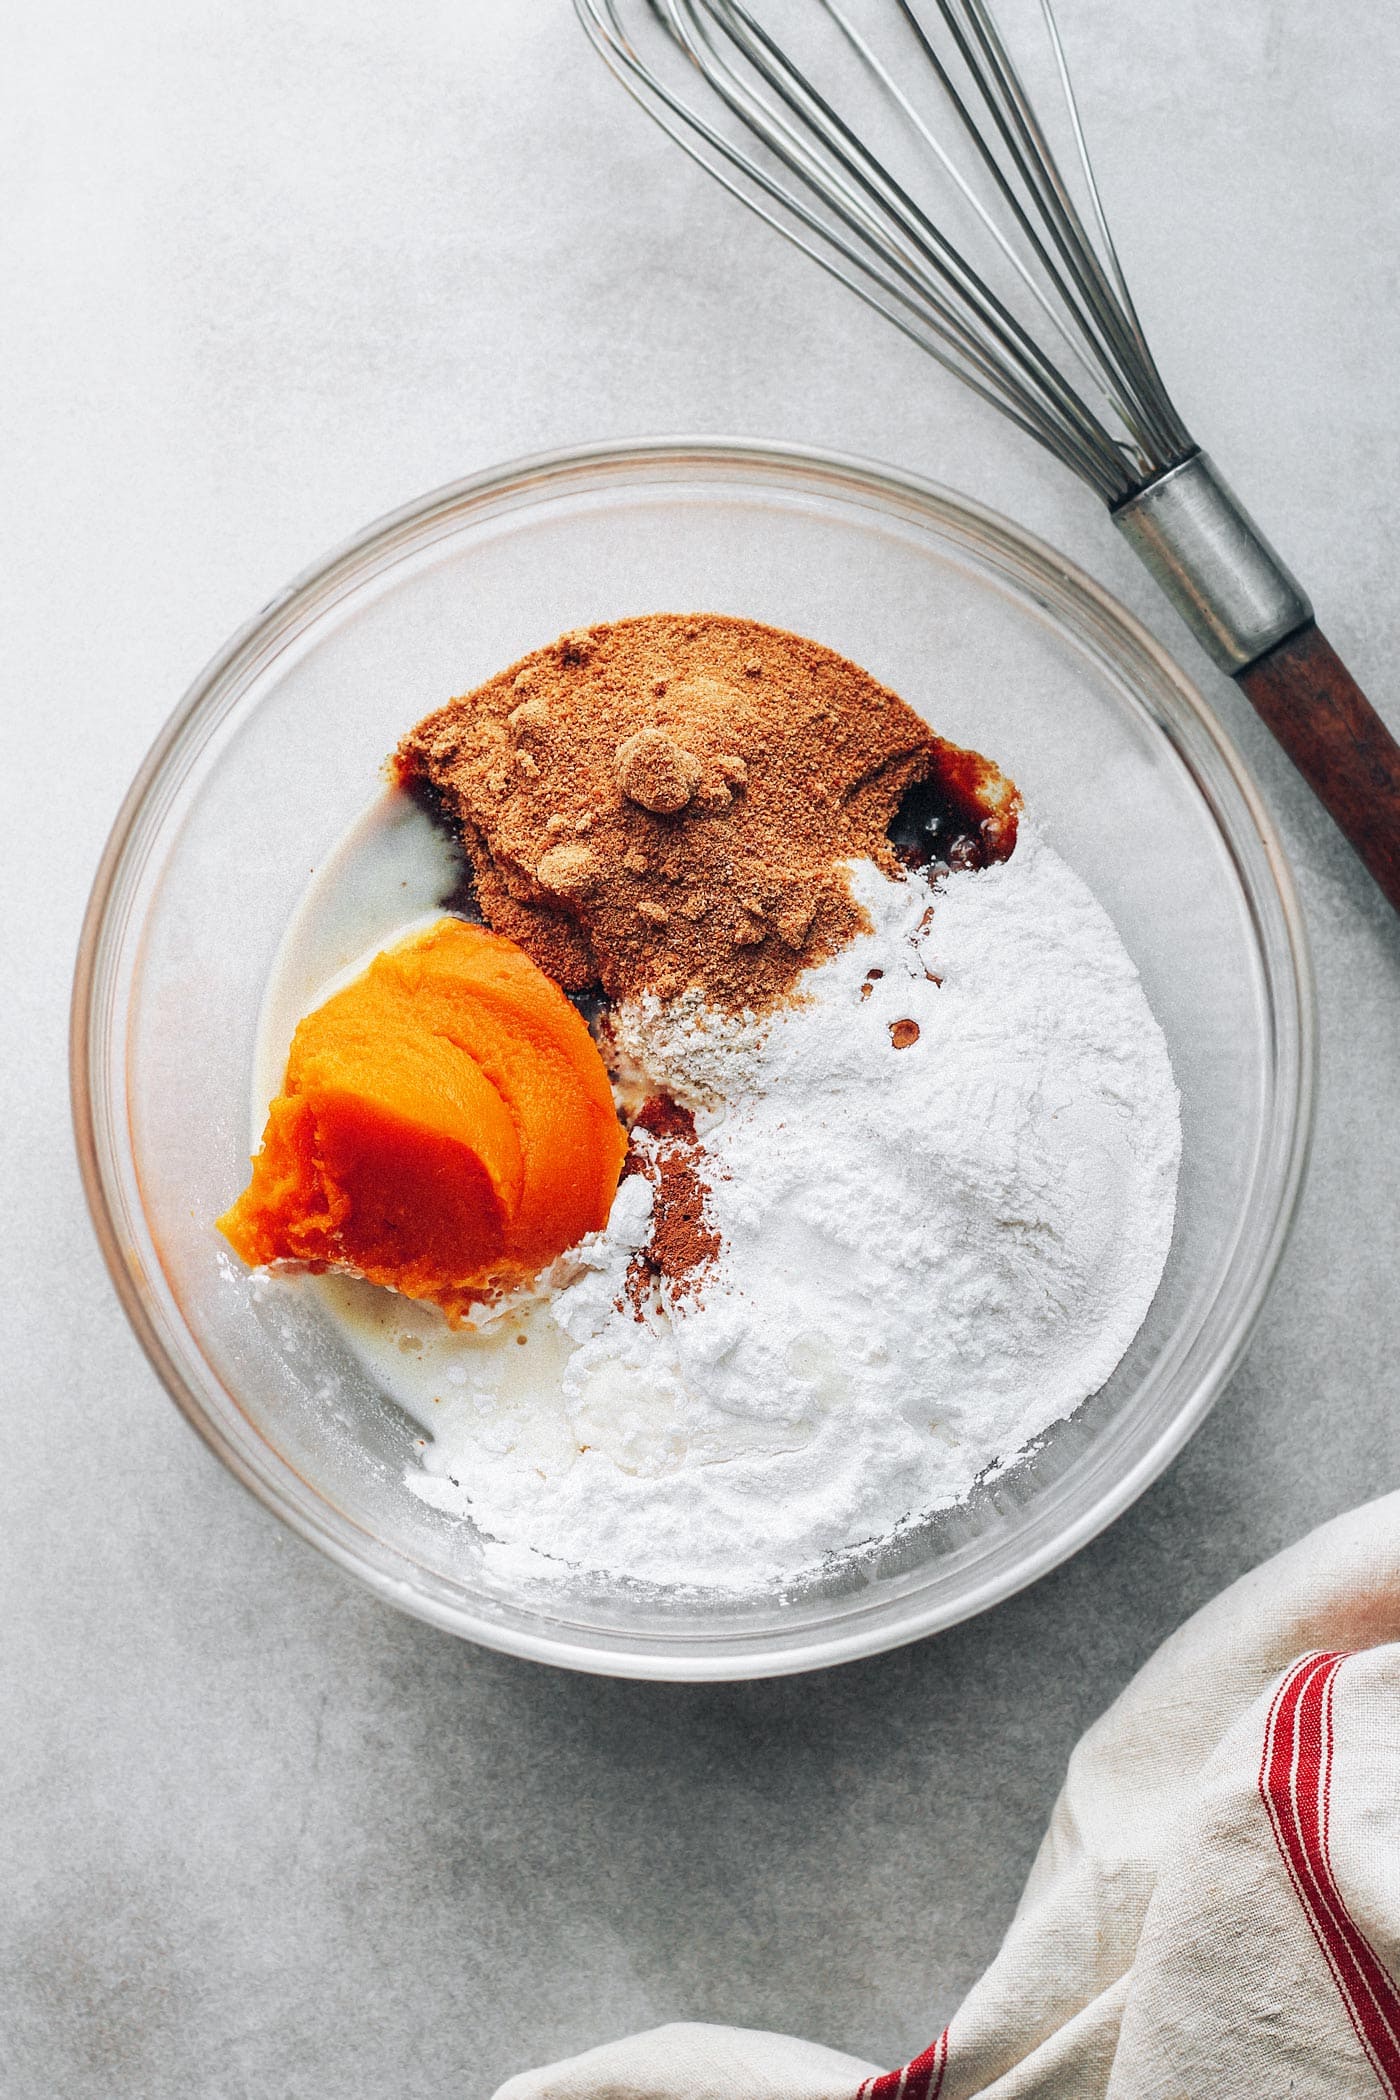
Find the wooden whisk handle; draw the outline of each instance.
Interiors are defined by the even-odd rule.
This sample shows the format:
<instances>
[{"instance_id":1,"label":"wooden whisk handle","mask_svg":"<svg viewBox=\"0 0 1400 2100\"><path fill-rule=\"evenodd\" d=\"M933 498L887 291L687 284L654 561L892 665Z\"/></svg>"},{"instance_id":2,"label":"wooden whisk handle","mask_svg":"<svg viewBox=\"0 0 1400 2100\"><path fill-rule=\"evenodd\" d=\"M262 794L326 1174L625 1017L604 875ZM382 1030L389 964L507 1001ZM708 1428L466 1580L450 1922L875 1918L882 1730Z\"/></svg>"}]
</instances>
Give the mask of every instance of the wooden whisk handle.
<instances>
[{"instance_id":1,"label":"wooden whisk handle","mask_svg":"<svg viewBox=\"0 0 1400 2100\"><path fill-rule=\"evenodd\" d=\"M1315 623L1309 623L1235 675L1238 684L1340 828L1393 906L1400 911L1400 747Z\"/></svg>"},{"instance_id":2,"label":"wooden whisk handle","mask_svg":"<svg viewBox=\"0 0 1400 2100\"><path fill-rule=\"evenodd\" d=\"M1116 524L1217 664L1233 676L1352 845L1392 905L1400 912L1400 747L1315 624L1310 601L1209 458L1199 450L1159 474L1111 511Z\"/></svg>"}]
</instances>

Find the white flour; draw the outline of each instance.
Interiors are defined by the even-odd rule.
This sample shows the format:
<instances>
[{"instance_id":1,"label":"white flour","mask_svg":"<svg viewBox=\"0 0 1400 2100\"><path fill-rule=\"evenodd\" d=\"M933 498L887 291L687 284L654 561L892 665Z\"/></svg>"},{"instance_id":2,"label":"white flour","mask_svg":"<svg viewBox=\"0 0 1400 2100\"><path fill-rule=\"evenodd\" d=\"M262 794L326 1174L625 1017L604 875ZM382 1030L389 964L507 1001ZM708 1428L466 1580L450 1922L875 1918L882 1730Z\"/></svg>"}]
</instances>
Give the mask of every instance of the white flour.
<instances>
[{"instance_id":1,"label":"white flour","mask_svg":"<svg viewBox=\"0 0 1400 2100\"><path fill-rule=\"evenodd\" d=\"M1179 1106L1164 1039L1114 927L1083 885L1025 824L1013 859L982 872L889 882L868 862L852 872L872 930L804 979L807 1000L762 1025L648 1001L619 1016L621 1046L655 1083L694 1107L723 1255L693 1297L653 1305L640 1323L622 1292L630 1257L648 1233L651 1187L641 1176L623 1182L607 1229L564 1260L568 1284L538 1311L577 1345L562 1363L561 1400L527 1432L504 1432L485 1395L434 1417L435 1439L410 1479L426 1500L472 1516L513 1565L540 1567L536 1555L654 1582L752 1590L814 1567L825 1555L888 1536L902 1520L953 1503L1106 1382L1146 1315L1171 1243L1180 1142ZM917 1023L917 1041L895 1048L895 1023Z\"/></svg>"}]
</instances>

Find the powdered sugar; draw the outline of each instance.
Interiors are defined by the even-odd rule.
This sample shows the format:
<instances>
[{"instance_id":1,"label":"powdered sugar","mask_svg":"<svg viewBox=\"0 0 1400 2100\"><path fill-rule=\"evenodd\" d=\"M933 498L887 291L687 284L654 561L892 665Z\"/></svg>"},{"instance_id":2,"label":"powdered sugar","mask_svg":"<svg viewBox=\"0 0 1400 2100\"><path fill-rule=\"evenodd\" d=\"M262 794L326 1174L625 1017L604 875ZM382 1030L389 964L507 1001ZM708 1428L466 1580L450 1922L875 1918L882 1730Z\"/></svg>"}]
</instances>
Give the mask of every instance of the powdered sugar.
<instances>
[{"instance_id":1,"label":"powdered sugar","mask_svg":"<svg viewBox=\"0 0 1400 2100\"><path fill-rule=\"evenodd\" d=\"M638 1314L624 1286L650 1226L651 1186L643 1173L623 1181L608 1226L559 1265L552 1299L536 1310L568 1343L549 1440L481 1437L479 1408L440 1415L415 1486L430 1501L468 1514L505 1547L646 1581L748 1590L774 1583L957 1499L1106 1382L1145 1317L1170 1247L1180 1146L1179 1109L1164 1040L1112 923L1067 866L1025 825L1014 857L983 871L889 881L869 862L850 871L870 929L802 980L803 1000L762 1021L726 1016L690 1000L633 1002L614 1021L620 1057L694 1110L721 1253L696 1292L655 1285Z\"/></svg>"}]
</instances>

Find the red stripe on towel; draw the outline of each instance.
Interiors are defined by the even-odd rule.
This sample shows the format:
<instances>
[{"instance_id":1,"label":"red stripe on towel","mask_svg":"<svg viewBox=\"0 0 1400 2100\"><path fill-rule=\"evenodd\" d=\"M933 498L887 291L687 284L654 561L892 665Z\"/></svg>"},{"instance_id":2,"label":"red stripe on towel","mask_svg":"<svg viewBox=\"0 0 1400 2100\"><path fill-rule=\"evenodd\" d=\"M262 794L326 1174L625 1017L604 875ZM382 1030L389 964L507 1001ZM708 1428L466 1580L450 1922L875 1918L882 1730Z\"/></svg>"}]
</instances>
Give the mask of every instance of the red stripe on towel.
<instances>
[{"instance_id":1,"label":"red stripe on towel","mask_svg":"<svg viewBox=\"0 0 1400 2100\"><path fill-rule=\"evenodd\" d=\"M937 2100L942 2087L947 2064L949 2031L946 2027L934 2043L907 2065L866 2081L859 2090L856 2100Z\"/></svg>"},{"instance_id":2,"label":"red stripe on towel","mask_svg":"<svg viewBox=\"0 0 1400 2100\"><path fill-rule=\"evenodd\" d=\"M1276 1693L1266 1725L1258 1785L1281 1856L1310 1927L1332 1975L1349 2018L1380 2085L1391 2100L1400 2100L1400 1992L1348 1909L1333 1875L1329 1842L1334 1680L1346 1656L1329 1652L1305 1657L1287 1673Z\"/></svg>"}]
</instances>

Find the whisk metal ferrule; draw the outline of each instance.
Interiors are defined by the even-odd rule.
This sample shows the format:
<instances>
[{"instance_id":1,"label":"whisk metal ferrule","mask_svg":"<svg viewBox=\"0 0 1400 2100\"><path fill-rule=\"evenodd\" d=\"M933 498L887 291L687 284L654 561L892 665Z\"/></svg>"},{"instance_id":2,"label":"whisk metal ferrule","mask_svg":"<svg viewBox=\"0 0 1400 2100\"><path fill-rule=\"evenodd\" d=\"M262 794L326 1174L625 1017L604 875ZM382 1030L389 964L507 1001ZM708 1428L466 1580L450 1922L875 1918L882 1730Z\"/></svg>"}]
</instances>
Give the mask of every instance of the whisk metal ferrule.
<instances>
[{"instance_id":1,"label":"whisk metal ferrule","mask_svg":"<svg viewBox=\"0 0 1400 2100\"><path fill-rule=\"evenodd\" d=\"M1215 662L1233 676L1312 620L1312 606L1300 586L1203 452L1172 467L1112 509L1114 521Z\"/></svg>"}]
</instances>

